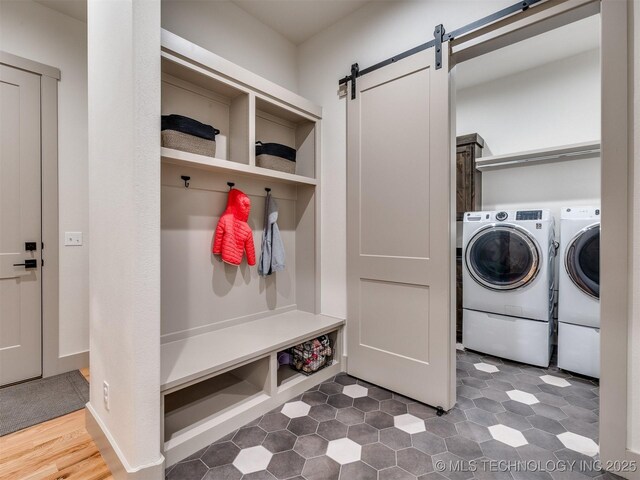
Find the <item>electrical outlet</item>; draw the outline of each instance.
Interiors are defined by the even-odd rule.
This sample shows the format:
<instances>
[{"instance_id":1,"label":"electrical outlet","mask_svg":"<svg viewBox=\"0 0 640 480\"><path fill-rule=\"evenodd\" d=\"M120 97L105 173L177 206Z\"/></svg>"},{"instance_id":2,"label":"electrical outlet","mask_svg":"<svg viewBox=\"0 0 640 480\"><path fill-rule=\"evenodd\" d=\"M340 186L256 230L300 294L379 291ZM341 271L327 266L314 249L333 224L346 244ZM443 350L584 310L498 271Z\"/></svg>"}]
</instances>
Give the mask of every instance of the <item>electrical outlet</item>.
<instances>
[{"instance_id":1,"label":"electrical outlet","mask_svg":"<svg viewBox=\"0 0 640 480\"><path fill-rule=\"evenodd\" d=\"M106 410L108 411L110 410L110 406L109 385L105 380L103 383L103 399Z\"/></svg>"},{"instance_id":2,"label":"electrical outlet","mask_svg":"<svg viewBox=\"0 0 640 480\"><path fill-rule=\"evenodd\" d=\"M65 236L64 241L65 246L81 246L83 242L82 233L83 232L65 232Z\"/></svg>"}]
</instances>

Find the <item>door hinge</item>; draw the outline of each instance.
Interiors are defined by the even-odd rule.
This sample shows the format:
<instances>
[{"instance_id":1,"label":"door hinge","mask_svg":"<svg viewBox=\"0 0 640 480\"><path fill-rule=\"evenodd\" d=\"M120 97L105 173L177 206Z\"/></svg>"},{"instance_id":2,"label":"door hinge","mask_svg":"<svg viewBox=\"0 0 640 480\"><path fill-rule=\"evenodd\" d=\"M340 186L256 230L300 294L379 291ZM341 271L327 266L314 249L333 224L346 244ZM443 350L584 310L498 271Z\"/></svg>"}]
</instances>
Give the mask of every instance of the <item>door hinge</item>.
<instances>
[{"instance_id":1,"label":"door hinge","mask_svg":"<svg viewBox=\"0 0 640 480\"><path fill-rule=\"evenodd\" d=\"M436 71L442 67L442 50L443 42L445 34L445 30L442 24L440 24L435 27L434 33L435 43L434 47L435 51L435 59Z\"/></svg>"},{"instance_id":2,"label":"door hinge","mask_svg":"<svg viewBox=\"0 0 640 480\"><path fill-rule=\"evenodd\" d=\"M44 259L41 259L41 265L43 268L44 264Z\"/></svg>"}]
</instances>

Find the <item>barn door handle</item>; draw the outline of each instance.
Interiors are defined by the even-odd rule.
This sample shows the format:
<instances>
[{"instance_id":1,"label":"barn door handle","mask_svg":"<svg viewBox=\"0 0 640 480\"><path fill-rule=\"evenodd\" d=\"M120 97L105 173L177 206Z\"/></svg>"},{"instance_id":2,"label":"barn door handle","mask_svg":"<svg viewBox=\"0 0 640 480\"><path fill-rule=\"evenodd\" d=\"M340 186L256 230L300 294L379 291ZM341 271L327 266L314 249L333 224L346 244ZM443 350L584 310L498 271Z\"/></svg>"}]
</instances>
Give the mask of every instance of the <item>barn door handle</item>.
<instances>
[{"instance_id":1,"label":"barn door handle","mask_svg":"<svg viewBox=\"0 0 640 480\"><path fill-rule=\"evenodd\" d=\"M35 259L27 259L29 260L25 260L24 263L17 264L13 264L13 266L24 266L26 270L27 269L30 269L37 268L37 260Z\"/></svg>"}]
</instances>

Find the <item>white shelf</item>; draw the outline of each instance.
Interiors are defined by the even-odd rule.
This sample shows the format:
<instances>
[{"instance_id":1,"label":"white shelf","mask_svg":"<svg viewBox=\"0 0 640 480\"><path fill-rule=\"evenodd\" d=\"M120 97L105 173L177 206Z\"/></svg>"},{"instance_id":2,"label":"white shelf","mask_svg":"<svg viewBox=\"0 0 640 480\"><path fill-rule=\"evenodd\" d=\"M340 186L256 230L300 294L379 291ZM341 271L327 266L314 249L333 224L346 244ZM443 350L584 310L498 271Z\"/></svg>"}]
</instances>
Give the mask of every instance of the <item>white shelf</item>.
<instances>
[{"instance_id":1,"label":"white shelf","mask_svg":"<svg viewBox=\"0 0 640 480\"><path fill-rule=\"evenodd\" d=\"M600 141L592 141L561 146L527 151L510 154L489 156L476 159L476 168L481 171L509 168L534 164L539 164L581 159L593 157L600 154Z\"/></svg>"},{"instance_id":2,"label":"white shelf","mask_svg":"<svg viewBox=\"0 0 640 480\"><path fill-rule=\"evenodd\" d=\"M249 71L183 38L162 28L161 35L161 45L163 52L170 52L186 59L192 64L189 68L205 72L216 72L238 84L242 85L282 104L290 106L317 119L322 118L322 108L307 99Z\"/></svg>"},{"instance_id":3,"label":"white shelf","mask_svg":"<svg viewBox=\"0 0 640 480\"><path fill-rule=\"evenodd\" d=\"M232 409L236 410L243 407L247 403L253 403L254 399L264 400L269 398L262 389L248 381L237 377L232 372L227 372L207 381L192 386L188 395L181 395L185 390L179 392L181 396L172 408L167 408L169 402L165 399L165 441L169 442L173 438L177 438L202 424L210 422Z\"/></svg>"},{"instance_id":4,"label":"white shelf","mask_svg":"<svg viewBox=\"0 0 640 480\"><path fill-rule=\"evenodd\" d=\"M161 390L166 391L224 370L250 360L291 346L305 340L339 328L344 324L344 320L300 311L292 311L273 316L214 331L161 345Z\"/></svg>"},{"instance_id":5,"label":"white shelf","mask_svg":"<svg viewBox=\"0 0 640 480\"><path fill-rule=\"evenodd\" d=\"M284 386L290 383L306 377L303 374L295 370L289 365L281 365L277 372L277 384L279 389L284 388Z\"/></svg>"},{"instance_id":6,"label":"white shelf","mask_svg":"<svg viewBox=\"0 0 640 480\"><path fill-rule=\"evenodd\" d=\"M286 183L302 185L318 185L315 179L299 175L291 174L226 160L191 153L163 147L161 151L162 162L183 166L198 168L208 170L233 173L258 178L262 178Z\"/></svg>"},{"instance_id":7,"label":"white shelf","mask_svg":"<svg viewBox=\"0 0 640 480\"><path fill-rule=\"evenodd\" d=\"M245 382L231 381L229 386L210 398L201 398L204 405L201 409L197 400L181 407L181 411L169 412L165 422L164 453L166 466L170 466L243 426L320 383L325 381L341 372L341 364L336 361L331 365L310 376L299 374L289 377L287 383L279 388L273 397ZM229 402L226 397L233 397L236 402Z\"/></svg>"},{"instance_id":8,"label":"white shelf","mask_svg":"<svg viewBox=\"0 0 640 480\"><path fill-rule=\"evenodd\" d=\"M301 383L306 382L311 378L324 370L323 369L310 375L306 375L297 371L289 366L281 366L277 372L277 391L281 392L291 388ZM340 363L336 360L334 360L324 369L328 369Z\"/></svg>"}]
</instances>

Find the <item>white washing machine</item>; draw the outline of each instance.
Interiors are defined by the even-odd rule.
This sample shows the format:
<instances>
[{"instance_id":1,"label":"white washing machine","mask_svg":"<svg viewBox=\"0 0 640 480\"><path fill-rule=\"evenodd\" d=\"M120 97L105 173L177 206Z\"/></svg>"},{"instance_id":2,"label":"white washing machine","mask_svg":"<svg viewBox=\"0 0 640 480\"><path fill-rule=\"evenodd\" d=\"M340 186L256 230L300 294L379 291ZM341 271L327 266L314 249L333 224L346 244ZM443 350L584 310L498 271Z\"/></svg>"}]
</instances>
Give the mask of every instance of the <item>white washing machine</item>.
<instances>
[{"instance_id":1,"label":"white washing machine","mask_svg":"<svg viewBox=\"0 0 640 480\"><path fill-rule=\"evenodd\" d=\"M549 210L533 210L466 212L463 219L463 343L466 348L517 361L545 367L549 365L552 345L554 294L554 269L557 246L555 239L555 222Z\"/></svg>"},{"instance_id":2,"label":"white washing machine","mask_svg":"<svg viewBox=\"0 0 640 480\"><path fill-rule=\"evenodd\" d=\"M561 229L559 281L558 329L558 366L563 369L589 376L599 378L600 370L600 303L599 299L600 247L600 207L566 207L561 209Z\"/></svg>"}]
</instances>

